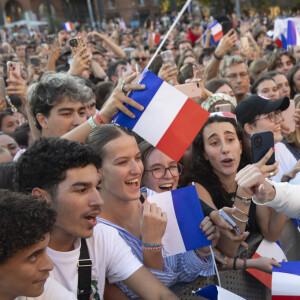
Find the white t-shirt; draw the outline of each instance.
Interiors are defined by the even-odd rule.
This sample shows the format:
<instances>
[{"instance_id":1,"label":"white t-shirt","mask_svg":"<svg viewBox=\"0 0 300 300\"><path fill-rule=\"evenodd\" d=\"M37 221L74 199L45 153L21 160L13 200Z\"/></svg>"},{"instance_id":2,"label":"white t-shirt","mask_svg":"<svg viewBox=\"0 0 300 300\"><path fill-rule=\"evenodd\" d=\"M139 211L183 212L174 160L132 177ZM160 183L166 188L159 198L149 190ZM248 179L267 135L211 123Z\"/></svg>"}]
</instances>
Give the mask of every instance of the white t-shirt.
<instances>
[{"instance_id":1,"label":"white t-shirt","mask_svg":"<svg viewBox=\"0 0 300 300\"><path fill-rule=\"evenodd\" d=\"M284 143L280 142L279 142L275 144L275 160L279 163L278 168L279 170L277 174L271 178L273 182L274 181L277 182L281 182L281 178L283 174L289 172L294 167L297 162L296 158L294 156L290 151L285 145Z\"/></svg>"},{"instance_id":2,"label":"white t-shirt","mask_svg":"<svg viewBox=\"0 0 300 300\"><path fill-rule=\"evenodd\" d=\"M142 265L132 253L130 248L119 235L117 230L104 224L98 224L94 229L93 236L85 240L86 241L90 257L93 261L92 272L92 285L93 295L89 299L96 299L97 293L102 300L104 291L105 279L106 277L110 283L122 281L126 279L139 269ZM59 282L70 291L77 295L78 277L77 264L80 253L81 240L78 238L75 242L73 251L65 252L58 252L48 247L47 252L54 264L54 269L50 274L50 276Z\"/></svg>"},{"instance_id":3,"label":"white t-shirt","mask_svg":"<svg viewBox=\"0 0 300 300\"><path fill-rule=\"evenodd\" d=\"M27 297L23 296L15 298L15 300L76 300L77 296L71 292L69 291L59 283L53 279L52 278L48 278L46 282L44 287L44 291L42 295L38 297Z\"/></svg>"}]
</instances>

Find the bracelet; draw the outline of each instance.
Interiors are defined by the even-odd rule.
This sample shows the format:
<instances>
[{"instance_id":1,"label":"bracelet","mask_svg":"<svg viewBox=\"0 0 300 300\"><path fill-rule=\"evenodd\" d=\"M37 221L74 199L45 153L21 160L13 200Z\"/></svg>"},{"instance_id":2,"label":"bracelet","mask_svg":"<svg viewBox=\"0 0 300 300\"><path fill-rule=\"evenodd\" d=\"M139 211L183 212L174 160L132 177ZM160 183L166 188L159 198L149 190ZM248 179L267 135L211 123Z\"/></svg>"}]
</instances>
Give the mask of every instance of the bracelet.
<instances>
[{"instance_id":1,"label":"bracelet","mask_svg":"<svg viewBox=\"0 0 300 300\"><path fill-rule=\"evenodd\" d=\"M105 123L102 119L98 113L96 113L95 116L97 120L98 120L100 124L105 124Z\"/></svg>"},{"instance_id":2,"label":"bracelet","mask_svg":"<svg viewBox=\"0 0 300 300\"><path fill-rule=\"evenodd\" d=\"M159 244L161 245L157 244L159 245L154 244L150 244L144 243L142 240L142 246L153 247L160 247L163 245Z\"/></svg>"},{"instance_id":3,"label":"bracelet","mask_svg":"<svg viewBox=\"0 0 300 300\"><path fill-rule=\"evenodd\" d=\"M233 270L238 270L236 268L236 264L238 257L235 257L233 261Z\"/></svg>"},{"instance_id":4,"label":"bracelet","mask_svg":"<svg viewBox=\"0 0 300 300\"><path fill-rule=\"evenodd\" d=\"M94 121L93 118L93 116L91 116L88 120L88 122L90 126L92 129L96 127L97 127L97 126Z\"/></svg>"},{"instance_id":5,"label":"bracelet","mask_svg":"<svg viewBox=\"0 0 300 300\"><path fill-rule=\"evenodd\" d=\"M161 250L162 249L162 245L155 247L151 247L153 246L149 247L142 245L142 250L147 250L145 251L151 250L149 251Z\"/></svg>"},{"instance_id":6,"label":"bracelet","mask_svg":"<svg viewBox=\"0 0 300 300\"><path fill-rule=\"evenodd\" d=\"M248 218L248 214L243 211L234 205L233 206L233 207L243 214L247 216Z\"/></svg>"},{"instance_id":7,"label":"bracelet","mask_svg":"<svg viewBox=\"0 0 300 300\"><path fill-rule=\"evenodd\" d=\"M232 217L238 221L242 222L243 223L247 223L249 219L248 217L247 220L242 220L235 216L236 215L231 214Z\"/></svg>"},{"instance_id":8,"label":"bracelet","mask_svg":"<svg viewBox=\"0 0 300 300\"><path fill-rule=\"evenodd\" d=\"M215 52L213 52L213 56L218 60L219 60L219 61L223 59L223 57L220 57L215 54Z\"/></svg>"},{"instance_id":9,"label":"bracelet","mask_svg":"<svg viewBox=\"0 0 300 300\"><path fill-rule=\"evenodd\" d=\"M243 269L246 269L247 267L247 260L244 256L243 261L244 259Z\"/></svg>"},{"instance_id":10,"label":"bracelet","mask_svg":"<svg viewBox=\"0 0 300 300\"><path fill-rule=\"evenodd\" d=\"M242 201L245 205L246 206L248 207L249 205L250 207L251 201L252 198L241 197L239 196L235 193L234 198L237 198Z\"/></svg>"}]
</instances>

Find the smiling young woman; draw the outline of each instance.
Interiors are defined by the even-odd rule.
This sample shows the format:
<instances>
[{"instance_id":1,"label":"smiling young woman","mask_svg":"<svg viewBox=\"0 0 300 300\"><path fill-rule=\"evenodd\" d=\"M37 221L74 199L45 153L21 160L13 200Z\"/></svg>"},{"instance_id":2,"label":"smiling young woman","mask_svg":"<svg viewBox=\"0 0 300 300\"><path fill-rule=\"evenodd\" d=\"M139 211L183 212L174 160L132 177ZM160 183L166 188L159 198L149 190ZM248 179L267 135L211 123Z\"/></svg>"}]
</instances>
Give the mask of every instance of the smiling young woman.
<instances>
[{"instance_id":1,"label":"smiling young woman","mask_svg":"<svg viewBox=\"0 0 300 300\"><path fill-rule=\"evenodd\" d=\"M210 255L204 262L198 255L198 251L191 251L166 258L164 263L162 256L162 238L165 232L167 221L167 216L159 207L146 201L142 207L140 201L140 189L144 168L141 158L141 153L134 137L124 128L111 124L107 124L93 129L87 138L87 142L101 158L101 166L99 170L101 179L101 188L100 193L104 203L99 221L117 229L120 235L131 248L136 257L147 266L166 286L171 286L180 281L190 282L199 275L206 276L213 273L213 266ZM178 176L171 181L170 175L175 174L177 163L165 156L162 164L146 166L146 175L154 172L156 177L153 188L164 191L177 187ZM207 216L205 221L210 223L208 237L212 239L214 244L219 239L219 234ZM117 285L130 297L136 296L120 281ZM149 246L157 245L153 249L149 250ZM154 152L160 157L162 153ZM160 182L166 177L167 181ZM166 176L161 176L164 172Z\"/></svg>"}]
</instances>

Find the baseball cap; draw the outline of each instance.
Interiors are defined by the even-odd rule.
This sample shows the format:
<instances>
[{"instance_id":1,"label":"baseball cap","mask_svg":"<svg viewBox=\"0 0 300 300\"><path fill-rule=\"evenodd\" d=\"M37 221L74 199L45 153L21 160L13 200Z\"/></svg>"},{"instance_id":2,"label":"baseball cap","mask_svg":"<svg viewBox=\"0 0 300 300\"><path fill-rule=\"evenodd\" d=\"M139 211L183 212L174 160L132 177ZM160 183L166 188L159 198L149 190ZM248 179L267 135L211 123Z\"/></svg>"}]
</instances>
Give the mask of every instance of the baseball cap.
<instances>
[{"instance_id":1,"label":"baseball cap","mask_svg":"<svg viewBox=\"0 0 300 300\"><path fill-rule=\"evenodd\" d=\"M288 97L283 97L276 100L270 100L255 94L248 97L239 102L236 107L234 112L238 120L242 127L247 123L249 123L253 121L256 115L264 114L272 112L278 110L285 111L289 106L290 102Z\"/></svg>"}]
</instances>

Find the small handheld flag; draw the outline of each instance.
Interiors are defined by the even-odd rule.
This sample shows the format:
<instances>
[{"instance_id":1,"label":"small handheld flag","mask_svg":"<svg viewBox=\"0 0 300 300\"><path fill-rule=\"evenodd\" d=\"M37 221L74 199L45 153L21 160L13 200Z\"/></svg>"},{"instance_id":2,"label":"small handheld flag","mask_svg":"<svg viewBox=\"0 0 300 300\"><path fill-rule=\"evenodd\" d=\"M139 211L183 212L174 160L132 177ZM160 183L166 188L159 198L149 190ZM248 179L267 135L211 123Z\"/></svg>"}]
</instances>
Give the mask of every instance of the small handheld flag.
<instances>
[{"instance_id":1,"label":"small handheld flag","mask_svg":"<svg viewBox=\"0 0 300 300\"><path fill-rule=\"evenodd\" d=\"M166 255L170 256L203 247L211 245L211 241L208 241L201 229L198 227L204 218L203 212L200 203L195 187L196 186L189 186L187 187L167 192L160 193L148 198L149 203L156 203L167 215L168 222L167 223L166 231L163 237L162 242L166 251Z\"/></svg>"},{"instance_id":2,"label":"small handheld flag","mask_svg":"<svg viewBox=\"0 0 300 300\"><path fill-rule=\"evenodd\" d=\"M145 90L134 91L129 94L129 97L144 106L144 111L140 111L134 108L126 106L137 116L133 119L120 112L114 119L115 123L131 129L158 149L174 160L178 161L192 142L208 118L210 114L198 104L151 72L146 70L144 77L140 83L146 86Z\"/></svg>"},{"instance_id":3,"label":"small handheld flag","mask_svg":"<svg viewBox=\"0 0 300 300\"><path fill-rule=\"evenodd\" d=\"M285 300L300 299L300 261L294 261L292 262L285 262L281 263L281 267L279 268L274 267L272 275L272 300Z\"/></svg>"},{"instance_id":4,"label":"small handheld flag","mask_svg":"<svg viewBox=\"0 0 300 300\"><path fill-rule=\"evenodd\" d=\"M156 33L152 33L152 37L155 44L158 45L160 41L160 34ZM147 41L149 38L149 34L147 31L146 35Z\"/></svg>"},{"instance_id":5,"label":"small handheld flag","mask_svg":"<svg viewBox=\"0 0 300 300\"><path fill-rule=\"evenodd\" d=\"M209 28L211 29L211 31L214 41L217 42L223 37L223 33L222 26L219 22L215 21Z\"/></svg>"},{"instance_id":6,"label":"small handheld flag","mask_svg":"<svg viewBox=\"0 0 300 300\"><path fill-rule=\"evenodd\" d=\"M279 243L271 242L270 242L266 240L264 238L254 254L252 258L256 258L263 257L273 258L280 262L287 259ZM248 272L265 285L271 290L272 275L256 269L246 269L247 273Z\"/></svg>"},{"instance_id":7,"label":"small handheld flag","mask_svg":"<svg viewBox=\"0 0 300 300\"><path fill-rule=\"evenodd\" d=\"M210 286L197 290L199 291L194 292L195 294L203 297L210 300L247 300L221 287L214 285L210 285Z\"/></svg>"},{"instance_id":8,"label":"small handheld flag","mask_svg":"<svg viewBox=\"0 0 300 300\"><path fill-rule=\"evenodd\" d=\"M73 31L74 30L73 23L71 22L65 22L67 23L63 23L63 29L67 31Z\"/></svg>"}]
</instances>

